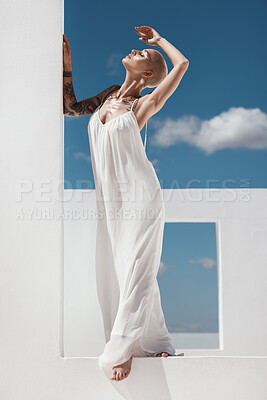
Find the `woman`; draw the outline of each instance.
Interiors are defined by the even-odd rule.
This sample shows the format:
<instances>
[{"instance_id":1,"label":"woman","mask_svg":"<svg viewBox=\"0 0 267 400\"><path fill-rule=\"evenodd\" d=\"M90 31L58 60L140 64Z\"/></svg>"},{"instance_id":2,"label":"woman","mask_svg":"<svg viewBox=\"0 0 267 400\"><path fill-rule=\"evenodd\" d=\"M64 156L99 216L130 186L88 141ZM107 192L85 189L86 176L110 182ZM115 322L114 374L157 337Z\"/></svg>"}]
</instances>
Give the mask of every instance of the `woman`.
<instances>
[{"instance_id":1,"label":"woman","mask_svg":"<svg viewBox=\"0 0 267 400\"><path fill-rule=\"evenodd\" d=\"M161 305L157 276L161 256L165 211L161 188L152 164L148 159L141 139L140 132L149 118L159 111L178 86L189 64L188 60L171 44L151 27L143 26L135 28L140 40L152 46L158 46L167 54L173 64L173 68L168 75L166 62L160 52L152 49L134 50L122 60L127 74L122 86L116 85L111 86L94 97L77 102L72 85L71 60L69 43L65 36L63 40L64 70L64 115L75 116L93 114L88 125L88 130L92 163L95 182L98 214L96 249L96 265L98 297L102 310L106 342L104 351L99 358L99 365L113 365L111 379L121 380L130 375L132 356L161 356L176 355L167 330ZM145 87L157 87L154 91L146 95L140 96Z\"/></svg>"}]
</instances>

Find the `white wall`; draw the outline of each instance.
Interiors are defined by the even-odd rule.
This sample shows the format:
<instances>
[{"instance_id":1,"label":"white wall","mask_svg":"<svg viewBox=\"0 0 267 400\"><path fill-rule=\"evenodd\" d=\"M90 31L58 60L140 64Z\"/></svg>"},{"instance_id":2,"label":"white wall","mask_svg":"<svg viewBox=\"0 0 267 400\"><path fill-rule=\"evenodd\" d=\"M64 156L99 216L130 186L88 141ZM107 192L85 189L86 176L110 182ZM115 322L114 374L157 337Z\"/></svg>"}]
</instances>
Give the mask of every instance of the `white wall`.
<instances>
[{"instance_id":1,"label":"white wall","mask_svg":"<svg viewBox=\"0 0 267 400\"><path fill-rule=\"evenodd\" d=\"M266 357L266 323L263 312L266 299L262 288L266 285L265 251L266 223L260 221L266 218L262 207L256 217L258 229L244 235L237 226L238 218L243 214L242 225L244 230L248 228L247 217L243 205L236 205L236 215L233 220L224 221L234 232L231 244L227 237L221 236L222 242L221 265L225 265L225 260L232 259L232 268L226 265L227 277L222 294L227 301L222 306L222 320L224 327L224 344L234 344L226 357L182 357L163 359L134 358L131 374L124 382L111 382L97 366L97 358L63 358L64 343L60 339L64 322L61 318L62 282L63 272L62 221L55 216L50 219L18 219L18 212L48 208L57 214L62 208L62 204L52 195L50 201L44 202L38 199L38 184L45 179L51 179L51 186L56 186L63 177L62 80L62 61L63 5L61 0L32 0L18 1L10 0L2 3L0 20L1 88L0 126L1 130L1 253L0 308L1 312L0 355L0 397L7 400L20 399L24 400L96 399L122 399L120 392L124 391L126 399L213 399L265 399L266 387L265 381L267 368ZM190 213L190 218L206 218L206 208L188 203L183 209L189 212L192 206L194 216ZM245 270L244 282L237 289L235 284L240 270L237 266L245 261L250 262L251 271ZM233 290L244 299L242 311L232 304L232 315L227 315L232 297ZM220 207L222 218L234 204L222 203L210 209L212 219ZM264 207L265 191L255 190L256 203ZM17 192L22 180L28 180L23 188L28 192L22 197L22 202L18 201ZM236 253L236 244L245 250L241 258ZM247 203L247 212L254 212ZM233 329L226 331L232 323Z\"/></svg>"}]
</instances>

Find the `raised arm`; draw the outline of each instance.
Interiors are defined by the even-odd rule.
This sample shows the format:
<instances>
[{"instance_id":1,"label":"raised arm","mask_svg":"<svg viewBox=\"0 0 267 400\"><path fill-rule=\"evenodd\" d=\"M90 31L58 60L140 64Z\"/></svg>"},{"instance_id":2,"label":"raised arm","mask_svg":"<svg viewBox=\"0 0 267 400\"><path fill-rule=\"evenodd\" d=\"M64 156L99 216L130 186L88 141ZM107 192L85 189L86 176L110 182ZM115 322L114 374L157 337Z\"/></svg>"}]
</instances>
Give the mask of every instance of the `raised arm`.
<instances>
[{"instance_id":1,"label":"raised arm","mask_svg":"<svg viewBox=\"0 0 267 400\"><path fill-rule=\"evenodd\" d=\"M84 100L77 102L73 86L72 77L71 52L70 45L68 40L64 34L63 37L63 100L63 111L64 115L69 116L80 116L90 114L92 114L102 101L104 101L107 96L114 91L118 90L121 87L118 85L113 85L104 90L98 94L94 96Z\"/></svg>"},{"instance_id":2,"label":"raised arm","mask_svg":"<svg viewBox=\"0 0 267 400\"><path fill-rule=\"evenodd\" d=\"M136 28L136 33L140 35L143 42L151 45L160 47L167 55L170 59L174 67L172 69L159 85L153 91L148 97L148 101L153 105L154 113L158 112L163 106L167 100L174 92L177 88L189 65L188 59L176 48L169 42L164 38L163 38L152 28L145 26L141 26L143 27Z\"/></svg>"}]
</instances>

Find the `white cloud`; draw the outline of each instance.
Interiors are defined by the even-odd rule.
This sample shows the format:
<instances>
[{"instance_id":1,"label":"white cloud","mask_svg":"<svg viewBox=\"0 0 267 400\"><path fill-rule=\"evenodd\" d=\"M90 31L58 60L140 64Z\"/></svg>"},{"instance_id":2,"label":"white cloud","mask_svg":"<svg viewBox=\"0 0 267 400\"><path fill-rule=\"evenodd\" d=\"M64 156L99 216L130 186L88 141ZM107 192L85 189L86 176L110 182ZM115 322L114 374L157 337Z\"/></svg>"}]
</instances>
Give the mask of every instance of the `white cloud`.
<instances>
[{"instance_id":1,"label":"white cloud","mask_svg":"<svg viewBox=\"0 0 267 400\"><path fill-rule=\"evenodd\" d=\"M216 261L213 259L206 257L202 258L196 259L190 259L189 258L188 263L193 264L199 264L205 269L215 269L216 267Z\"/></svg>"},{"instance_id":2,"label":"white cloud","mask_svg":"<svg viewBox=\"0 0 267 400\"><path fill-rule=\"evenodd\" d=\"M159 160L158 159L154 159L150 162L152 163L154 168L156 172L159 172L159 169L155 166L158 164Z\"/></svg>"},{"instance_id":3,"label":"white cloud","mask_svg":"<svg viewBox=\"0 0 267 400\"><path fill-rule=\"evenodd\" d=\"M175 120L168 118L159 125L159 121L155 121L156 132L151 139L151 143L160 147L167 147L179 143L184 142L203 150L206 154L210 154L216 151L228 148L232 149L243 148L255 150L260 149L267 149L267 114L263 112L258 108L250 109L246 109L242 107L232 107L227 111L223 112L219 115L214 117L209 120L202 120L195 116L185 116Z\"/></svg>"},{"instance_id":4,"label":"white cloud","mask_svg":"<svg viewBox=\"0 0 267 400\"><path fill-rule=\"evenodd\" d=\"M168 268L167 264L162 261L160 261L159 269L158 271L158 275L160 275L164 273L165 273Z\"/></svg>"},{"instance_id":5,"label":"white cloud","mask_svg":"<svg viewBox=\"0 0 267 400\"><path fill-rule=\"evenodd\" d=\"M127 54L124 55L120 53L114 53L110 55L107 61L107 64L108 74L112 76L118 75L121 73L122 61L122 60Z\"/></svg>"},{"instance_id":6,"label":"white cloud","mask_svg":"<svg viewBox=\"0 0 267 400\"><path fill-rule=\"evenodd\" d=\"M78 160L82 159L88 162L91 162L91 157L86 154L82 152L76 152L78 153L74 153L74 158Z\"/></svg>"}]
</instances>

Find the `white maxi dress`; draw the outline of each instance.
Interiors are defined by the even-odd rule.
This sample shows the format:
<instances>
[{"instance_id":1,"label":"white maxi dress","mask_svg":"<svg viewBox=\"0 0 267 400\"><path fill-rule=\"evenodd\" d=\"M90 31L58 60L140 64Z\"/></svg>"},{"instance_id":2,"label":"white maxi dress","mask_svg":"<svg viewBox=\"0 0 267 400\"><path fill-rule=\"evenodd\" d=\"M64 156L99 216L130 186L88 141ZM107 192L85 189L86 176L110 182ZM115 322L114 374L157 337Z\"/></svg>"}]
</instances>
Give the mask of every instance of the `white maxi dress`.
<instances>
[{"instance_id":1,"label":"white maxi dress","mask_svg":"<svg viewBox=\"0 0 267 400\"><path fill-rule=\"evenodd\" d=\"M97 229L95 258L97 293L102 312L106 345L98 360L99 366L121 364L132 356L151 356L163 351L176 356L166 325L162 309L157 276L161 257L165 215L164 201L160 185L152 163L148 160L133 107L137 97L133 103L130 111L122 114L103 124L99 114L100 105L90 118L88 128L90 151L95 184L97 208Z\"/></svg>"}]
</instances>

